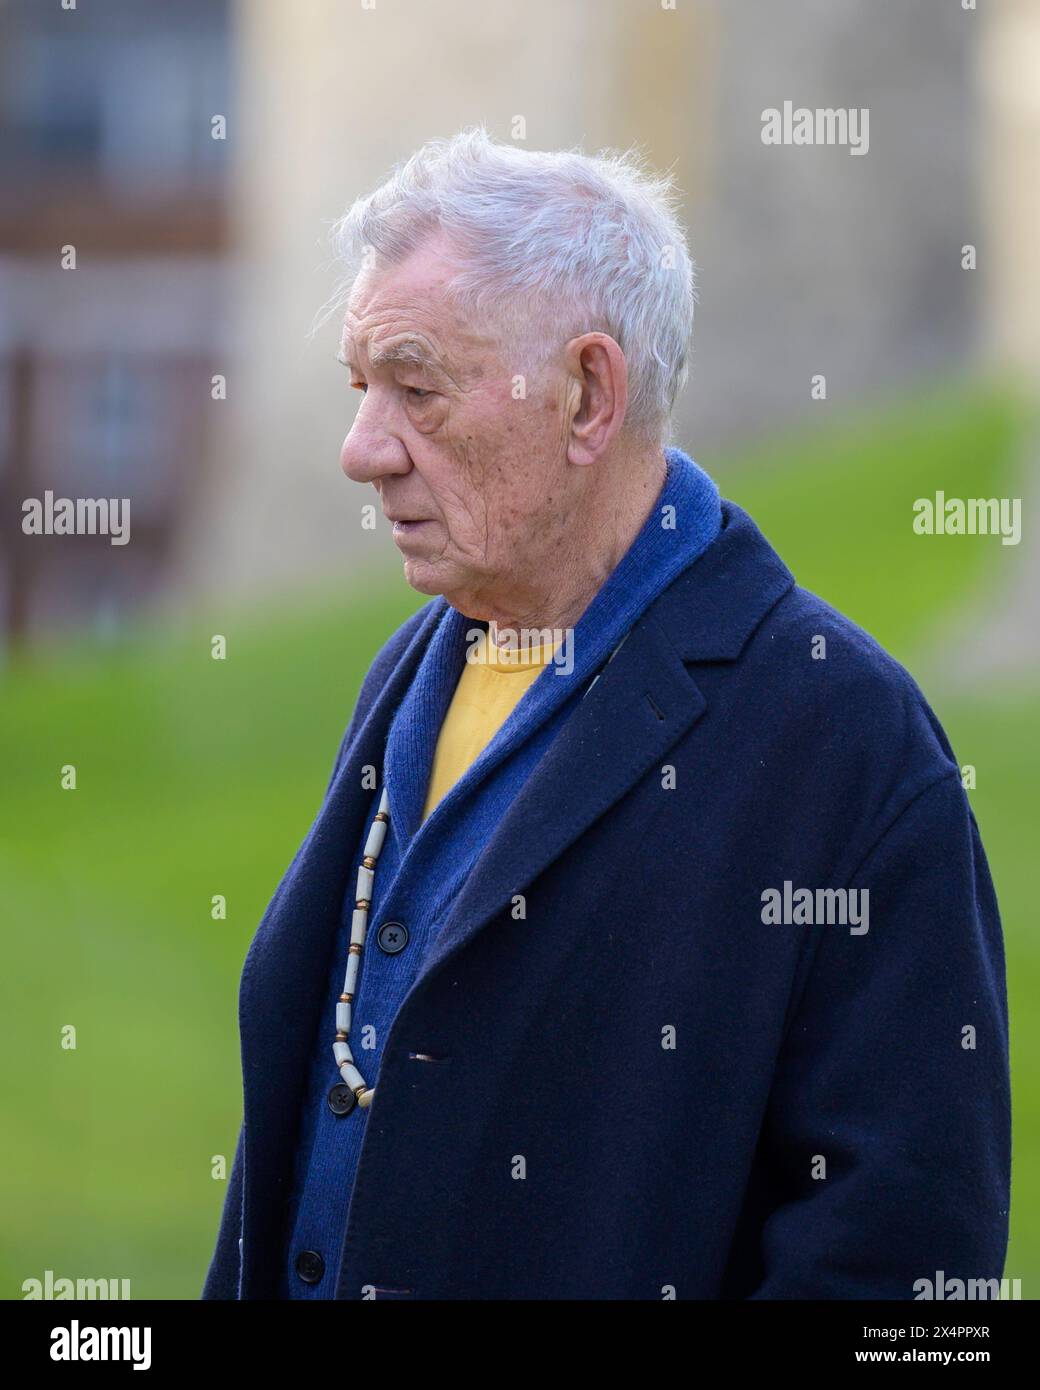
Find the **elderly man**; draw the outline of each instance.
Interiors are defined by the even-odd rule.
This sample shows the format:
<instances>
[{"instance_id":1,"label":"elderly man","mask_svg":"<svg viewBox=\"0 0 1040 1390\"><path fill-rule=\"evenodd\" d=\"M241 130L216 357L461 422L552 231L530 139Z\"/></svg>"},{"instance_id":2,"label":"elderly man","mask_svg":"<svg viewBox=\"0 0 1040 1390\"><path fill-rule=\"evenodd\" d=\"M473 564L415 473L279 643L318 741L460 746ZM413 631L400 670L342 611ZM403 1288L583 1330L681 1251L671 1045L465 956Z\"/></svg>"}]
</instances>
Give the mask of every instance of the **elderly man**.
<instances>
[{"instance_id":1,"label":"elderly man","mask_svg":"<svg viewBox=\"0 0 1040 1390\"><path fill-rule=\"evenodd\" d=\"M341 454L345 474L376 489L412 586L433 598L386 642L366 676L319 814L259 926L241 976L244 1118L204 1297L255 1299L914 1299L936 1270L967 1281L1002 1275L1009 1203L1009 1065L1003 946L991 877L951 747L915 683L867 634L801 587L755 525L684 452L663 444L687 364L693 273L670 189L628 157L526 152L473 131L423 147L341 222L349 263L341 357L363 399Z\"/></svg>"}]
</instances>

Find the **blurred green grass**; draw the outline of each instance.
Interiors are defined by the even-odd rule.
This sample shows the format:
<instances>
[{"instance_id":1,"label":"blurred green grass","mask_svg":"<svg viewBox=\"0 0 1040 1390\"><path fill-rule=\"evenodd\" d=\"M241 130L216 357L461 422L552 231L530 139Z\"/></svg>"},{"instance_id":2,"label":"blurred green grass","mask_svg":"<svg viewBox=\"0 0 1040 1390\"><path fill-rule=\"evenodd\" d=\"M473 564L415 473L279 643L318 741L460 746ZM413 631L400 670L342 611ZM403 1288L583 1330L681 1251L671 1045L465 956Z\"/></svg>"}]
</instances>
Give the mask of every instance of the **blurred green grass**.
<instances>
[{"instance_id":1,"label":"blurred green grass","mask_svg":"<svg viewBox=\"0 0 1040 1390\"><path fill-rule=\"evenodd\" d=\"M137 632L106 648L58 644L12 666L2 688L4 793L0 807L0 869L8 922L3 1016L12 1083L3 1155L5 1227L0 1273L3 1297L18 1298L29 1276L129 1277L133 1298L198 1298L212 1248L226 1184L210 1179L211 1156L233 1154L241 1110L236 991L242 959L268 900L318 808L332 760L370 659L393 630L423 602L394 570L343 585L353 596L310 593L230 617L198 612L163 630ZM801 581L860 623L916 672L913 655L938 625L992 577L1000 545L949 543L912 536L911 501L941 488L951 496L1007 495L1013 484L1020 416L1013 399L986 384L954 383L921 396L835 419L730 460L696 455L730 497L748 509ZM971 793L1002 904L1011 995L1016 1142L1009 1277L1021 1277L1027 1298L1040 1280L1040 1192L1037 1187L1040 1027L1029 1010L1040 970L1029 895L1038 690L993 690L957 698L924 685L961 759L978 767L978 790ZM209 657L213 632L229 636L227 661ZM59 768L77 766L77 792L59 790ZM210 920L210 899L227 895L227 921ZM77 1049L60 1049L60 1029L76 1026Z\"/></svg>"}]
</instances>

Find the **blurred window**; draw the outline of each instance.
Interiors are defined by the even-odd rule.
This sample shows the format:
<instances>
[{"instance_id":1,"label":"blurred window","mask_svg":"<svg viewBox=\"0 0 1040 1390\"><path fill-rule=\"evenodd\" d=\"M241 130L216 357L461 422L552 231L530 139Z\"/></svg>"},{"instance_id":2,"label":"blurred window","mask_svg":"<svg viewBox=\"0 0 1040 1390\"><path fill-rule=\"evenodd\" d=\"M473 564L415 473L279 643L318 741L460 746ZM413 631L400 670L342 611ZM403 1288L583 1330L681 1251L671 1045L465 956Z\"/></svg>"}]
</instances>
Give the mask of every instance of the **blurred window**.
<instances>
[{"instance_id":1,"label":"blurred window","mask_svg":"<svg viewBox=\"0 0 1040 1390\"><path fill-rule=\"evenodd\" d=\"M143 193L149 184L198 183L218 178L222 165L220 143L209 138L209 117L217 113L229 117L230 19L227 0L168 4L161 0L91 0L73 12L35 0L11 0L0 12L0 161L41 177L68 166Z\"/></svg>"}]
</instances>

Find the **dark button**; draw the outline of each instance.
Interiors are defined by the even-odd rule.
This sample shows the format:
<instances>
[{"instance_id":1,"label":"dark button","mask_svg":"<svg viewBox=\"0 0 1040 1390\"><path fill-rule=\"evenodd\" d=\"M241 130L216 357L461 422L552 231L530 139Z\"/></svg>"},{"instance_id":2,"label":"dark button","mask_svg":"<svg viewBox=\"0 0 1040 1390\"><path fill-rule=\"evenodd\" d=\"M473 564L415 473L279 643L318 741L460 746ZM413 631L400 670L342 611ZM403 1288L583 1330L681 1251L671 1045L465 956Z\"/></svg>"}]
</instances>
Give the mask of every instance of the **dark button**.
<instances>
[{"instance_id":1,"label":"dark button","mask_svg":"<svg viewBox=\"0 0 1040 1390\"><path fill-rule=\"evenodd\" d=\"M332 1086L327 1095L327 1103L335 1115L347 1115L356 1105L356 1097L353 1090L344 1083L340 1082Z\"/></svg>"},{"instance_id":2,"label":"dark button","mask_svg":"<svg viewBox=\"0 0 1040 1390\"><path fill-rule=\"evenodd\" d=\"M381 950L388 954L395 954L404 949L408 940L408 931L402 923L394 921L389 921L382 924L378 931L377 938L377 943Z\"/></svg>"},{"instance_id":3,"label":"dark button","mask_svg":"<svg viewBox=\"0 0 1040 1390\"><path fill-rule=\"evenodd\" d=\"M296 1272L303 1281L312 1284L319 1283L324 1273L324 1261L321 1255L317 1252L309 1250L303 1250L297 1256L295 1264Z\"/></svg>"}]
</instances>

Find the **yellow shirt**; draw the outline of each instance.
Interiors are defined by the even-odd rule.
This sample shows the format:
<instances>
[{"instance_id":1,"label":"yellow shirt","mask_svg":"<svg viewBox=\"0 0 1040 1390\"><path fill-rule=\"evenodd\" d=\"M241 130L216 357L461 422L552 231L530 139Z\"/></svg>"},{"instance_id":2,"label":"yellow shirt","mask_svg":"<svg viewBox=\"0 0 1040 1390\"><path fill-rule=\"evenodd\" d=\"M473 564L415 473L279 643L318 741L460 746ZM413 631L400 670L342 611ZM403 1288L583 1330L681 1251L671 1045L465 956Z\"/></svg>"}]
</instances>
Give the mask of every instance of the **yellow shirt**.
<instances>
[{"instance_id":1,"label":"yellow shirt","mask_svg":"<svg viewBox=\"0 0 1040 1390\"><path fill-rule=\"evenodd\" d=\"M504 723L525 692L551 660L556 644L548 643L516 650L496 646L488 633L483 661L466 661L438 736L423 815L423 822L442 798L470 767Z\"/></svg>"}]
</instances>

